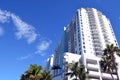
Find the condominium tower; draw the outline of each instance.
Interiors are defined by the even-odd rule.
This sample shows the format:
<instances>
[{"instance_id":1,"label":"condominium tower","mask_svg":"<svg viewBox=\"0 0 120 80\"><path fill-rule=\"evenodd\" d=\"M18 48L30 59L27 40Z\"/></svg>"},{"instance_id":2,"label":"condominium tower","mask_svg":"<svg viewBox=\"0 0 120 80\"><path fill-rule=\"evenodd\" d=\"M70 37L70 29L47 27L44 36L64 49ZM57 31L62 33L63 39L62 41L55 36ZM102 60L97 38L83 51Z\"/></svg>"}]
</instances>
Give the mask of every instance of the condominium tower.
<instances>
[{"instance_id":1,"label":"condominium tower","mask_svg":"<svg viewBox=\"0 0 120 80\"><path fill-rule=\"evenodd\" d=\"M52 59L53 61L52 66L47 69L49 69L54 65L59 65L62 69L57 70L52 73L54 73L54 77L58 75L58 76L60 75L62 76L61 79L59 77L59 80L70 80L70 79L63 77L63 75L65 72L65 62L66 58L65 56L66 52L67 52L80 56L82 56L77 61L82 60L82 61L86 68L86 70L93 71L92 73L96 72L98 72L94 74L99 74L94 76L91 75L91 79L94 78L98 80L109 80L112 78L108 78L111 76L104 76L102 77L99 66L99 60L103 53L103 51L106 47L107 44L114 44L114 46L118 46L118 44L115 37L112 27L108 18L99 11L94 8L80 8L82 9L78 9L69 25L68 24L65 28L64 26L64 30L61 41L60 42L55 50L54 54L52 55ZM73 60L72 56L68 58L72 59L71 60L75 61L75 57ZM93 65L93 67L93 68L88 66L88 64ZM47 60L50 62L51 59ZM95 66L97 67L94 68L94 66ZM70 62L68 61L67 61L68 63ZM66 54L69 55L68 53ZM96 77L97 76L99 77Z\"/></svg>"}]
</instances>

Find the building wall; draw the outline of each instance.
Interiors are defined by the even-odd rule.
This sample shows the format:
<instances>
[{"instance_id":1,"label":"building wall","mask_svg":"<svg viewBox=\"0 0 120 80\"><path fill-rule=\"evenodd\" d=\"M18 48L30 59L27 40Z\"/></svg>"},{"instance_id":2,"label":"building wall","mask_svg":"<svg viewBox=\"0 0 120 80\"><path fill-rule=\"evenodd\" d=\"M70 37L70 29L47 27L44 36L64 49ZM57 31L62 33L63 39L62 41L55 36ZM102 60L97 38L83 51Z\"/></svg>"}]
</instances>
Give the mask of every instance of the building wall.
<instances>
[{"instance_id":1,"label":"building wall","mask_svg":"<svg viewBox=\"0 0 120 80\"><path fill-rule=\"evenodd\" d=\"M53 74L55 73L53 71L52 68L54 64L54 55L51 56L51 57L47 59L46 70L50 71L52 75Z\"/></svg>"},{"instance_id":2,"label":"building wall","mask_svg":"<svg viewBox=\"0 0 120 80\"><path fill-rule=\"evenodd\" d=\"M91 8L80 8L82 9L78 9L76 15L76 17L74 17L76 21L77 25L73 27L76 27L77 31L76 29L77 46L76 47L77 53L88 53L86 54L91 53L97 55L102 55L103 48L104 49L106 46L106 44L114 44L116 47L117 42L112 29L110 22L106 17L106 16L101 13L102 12L95 10L97 9Z\"/></svg>"},{"instance_id":3,"label":"building wall","mask_svg":"<svg viewBox=\"0 0 120 80\"><path fill-rule=\"evenodd\" d=\"M63 79L68 80L74 80L72 79L76 77L74 76L71 78L70 76L66 76L66 73L71 72L69 68L68 69L68 64L72 63L79 62L79 61L81 57L81 55L76 54L68 52L65 52L63 58L64 56L64 62L63 60L64 64L64 73L61 75L63 75Z\"/></svg>"},{"instance_id":4,"label":"building wall","mask_svg":"<svg viewBox=\"0 0 120 80\"><path fill-rule=\"evenodd\" d=\"M64 30L61 41L60 42L55 50L54 57L53 65L58 65L62 68L54 71L54 76L62 74L63 76L65 64L64 63L64 56L65 52L69 52L73 54L74 55L78 54L83 56L79 59L84 62L82 63L85 65L86 71L88 70L87 65L88 67L89 62L87 62L87 60L91 60L91 61L95 62L94 58L95 58L97 63L95 64L89 64L92 65L99 66L99 60L96 58L100 58L102 56L103 52L103 51L106 47L107 44L114 44L114 46L118 46L118 44L113 31L112 27L108 18L103 14L99 11L94 8L81 8L80 10L79 8L73 17L70 23L67 27L64 28ZM100 67L98 67L98 69L95 73L99 75L98 77L99 77L98 79L102 80L102 76L104 77L102 73L100 71ZM71 57L68 61L69 64L69 61L73 60L75 61L77 57L75 59L74 56L71 56ZM120 62L117 57L116 61ZM110 75L108 74L104 74L108 76ZM119 68L119 72L120 74L120 70ZM94 76L94 71L93 74ZM68 59L67 57L66 59Z\"/></svg>"}]
</instances>

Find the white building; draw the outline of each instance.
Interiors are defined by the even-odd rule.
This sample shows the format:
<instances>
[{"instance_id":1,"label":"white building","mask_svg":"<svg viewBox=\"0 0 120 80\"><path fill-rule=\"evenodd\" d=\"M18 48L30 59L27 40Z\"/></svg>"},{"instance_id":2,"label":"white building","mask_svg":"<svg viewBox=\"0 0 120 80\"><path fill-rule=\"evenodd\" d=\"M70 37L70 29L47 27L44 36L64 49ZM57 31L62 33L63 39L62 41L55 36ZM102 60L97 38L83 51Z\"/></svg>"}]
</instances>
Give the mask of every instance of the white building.
<instances>
[{"instance_id":1,"label":"white building","mask_svg":"<svg viewBox=\"0 0 120 80\"><path fill-rule=\"evenodd\" d=\"M71 52L71 51L78 54L86 54L84 53L94 54L98 56L102 54L102 50L105 49L107 43L108 44L114 44L116 46L118 45L112 29L112 27L109 20L107 19L105 15L104 15L99 11L95 10L97 9L91 8L80 8L82 9L78 9L70 24L67 28L66 31L67 43L68 51Z\"/></svg>"},{"instance_id":2,"label":"white building","mask_svg":"<svg viewBox=\"0 0 120 80\"><path fill-rule=\"evenodd\" d=\"M52 75L53 74L55 73L50 69L52 69L54 62L53 64L54 60L53 62L54 58L54 55L52 55L48 60L47 58L46 70L50 71Z\"/></svg>"},{"instance_id":3,"label":"white building","mask_svg":"<svg viewBox=\"0 0 120 80\"><path fill-rule=\"evenodd\" d=\"M80 59L83 63L85 66L87 72L87 70L89 71L89 75L91 79L92 80L112 80L111 75L107 73L101 73L99 65L99 60L100 60L104 50L107 44L114 44L114 46L118 46L118 44L115 37L112 27L108 18L99 11L94 8L80 8L82 9L78 9L72 20L69 25L65 28L64 29L63 35L61 41L55 51L53 62L53 65L58 65L63 69L55 70L54 73L54 78L57 78L58 76L63 76L64 72L64 65L65 67L64 60L64 56L66 53L67 52L73 53L73 55L77 55L75 54L81 55ZM72 55L68 61L69 64L69 60L75 60L73 61L77 60L73 58L74 57ZM64 80L63 77L60 78L55 80ZM116 75L113 76L116 78ZM64 79L67 80L71 80L69 79ZM119 70L118 74L120 72ZM66 59L68 59L67 57ZM119 60L118 62L120 62Z\"/></svg>"}]
</instances>

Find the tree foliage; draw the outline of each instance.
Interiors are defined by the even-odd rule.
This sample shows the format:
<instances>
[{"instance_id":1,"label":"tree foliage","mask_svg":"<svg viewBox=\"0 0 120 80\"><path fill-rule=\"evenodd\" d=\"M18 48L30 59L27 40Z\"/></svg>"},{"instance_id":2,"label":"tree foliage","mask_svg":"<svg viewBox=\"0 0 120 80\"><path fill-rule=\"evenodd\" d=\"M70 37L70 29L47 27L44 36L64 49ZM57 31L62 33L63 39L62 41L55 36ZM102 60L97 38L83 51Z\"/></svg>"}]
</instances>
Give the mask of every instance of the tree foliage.
<instances>
[{"instance_id":1,"label":"tree foliage","mask_svg":"<svg viewBox=\"0 0 120 80\"><path fill-rule=\"evenodd\" d=\"M36 65L38 64L33 64L32 66L31 64L27 71L24 72L24 74L22 74L20 80L52 80L52 76L49 71L44 70L43 72L43 67L41 66Z\"/></svg>"},{"instance_id":2,"label":"tree foliage","mask_svg":"<svg viewBox=\"0 0 120 80\"><path fill-rule=\"evenodd\" d=\"M72 79L74 76L74 80L84 80L88 77L86 75L84 66L79 63L80 62L74 62L76 63L72 63L68 64L68 69L71 71L66 74L66 75L71 77Z\"/></svg>"},{"instance_id":3,"label":"tree foliage","mask_svg":"<svg viewBox=\"0 0 120 80\"><path fill-rule=\"evenodd\" d=\"M103 56L101 62L100 60L101 69L104 73L105 72L111 73L111 75L113 79L114 80L114 78L112 74L116 73L117 75L118 80L119 80L119 77L117 71L117 64L115 59L115 55L119 56L120 58L120 49L112 44L111 45L107 45L105 49L104 50Z\"/></svg>"}]
</instances>

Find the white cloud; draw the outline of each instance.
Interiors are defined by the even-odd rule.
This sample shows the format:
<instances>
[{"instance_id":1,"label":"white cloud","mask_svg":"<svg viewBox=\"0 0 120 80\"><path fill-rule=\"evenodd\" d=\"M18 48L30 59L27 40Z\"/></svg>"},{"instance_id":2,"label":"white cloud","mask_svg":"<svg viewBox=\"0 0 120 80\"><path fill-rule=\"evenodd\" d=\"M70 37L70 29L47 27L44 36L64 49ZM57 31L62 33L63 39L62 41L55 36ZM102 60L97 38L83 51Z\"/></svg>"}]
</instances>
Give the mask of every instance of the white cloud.
<instances>
[{"instance_id":1,"label":"white cloud","mask_svg":"<svg viewBox=\"0 0 120 80\"><path fill-rule=\"evenodd\" d=\"M4 29L3 31L2 27L0 27L0 35L1 37L4 33Z\"/></svg>"},{"instance_id":2,"label":"white cloud","mask_svg":"<svg viewBox=\"0 0 120 80\"><path fill-rule=\"evenodd\" d=\"M16 26L18 32L15 33L15 35L16 35L18 39L25 38L23 39L27 39L27 42L30 43L31 43L36 40L37 36L37 33L35 33L35 28L32 26L24 22L17 16L13 14L12 13L12 17L11 15L14 25Z\"/></svg>"},{"instance_id":3,"label":"white cloud","mask_svg":"<svg viewBox=\"0 0 120 80\"><path fill-rule=\"evenodd\" d=\"M18 41L19 39L23 39L27 40L27 41L29 44L35 41L38 37L36 36L40 35L36 33L35 28L35 27L25 22L18 16L10 12L3 10L0 9L0 23L12 22L10 21L12 21L15 26L16 30L16 32L14 32L16 37L17 37ZM43 39L39 38L41 39L38 45L37 46L37 50L34 52L37 54L41 54L39 55L44 56L46 53L46 51L49 47L51 43L51 40L45 39ZM24 60L30 58L32 58L32 55L28 54L30 55L23 56L17 59L20 60ZM4 33L3 29L2 28L1 26L0 29L0 35L1 37Z\"/></svg>"},{"instance_id":4,"label":"white cloud","mask_svg":"<svg viewBox=\"0 0 120 80\"><path fill-rule=\"evenodd\" d=\"M27 23L21 20L20 17L14 14L7 11L0 10L0 22L3 23L11 21L10 20L10 18L13 22L17 30L17 32L15 32L15 34L18 40L24 38L22 39L26 39L28 43L31 43L35 41L37 37L38 34L35 32L35 28Z\"/></svg>"},{"instance_id":5,"label":"white cloud","mask_svg":"<svg viewBox=\"0 0 120 80\"><path fill-rule=\"evenodd\" d=\"M41 40L37 47L37 51L34 53L39 54L42 56L44 56L46 53L45 52L49 47L51 43L51 40L43 40L45 39Z\"/></svg>"},{"instance_id":6,"label":"white cloud","mask_svg":"<svg viewBox=\"0 0 120 80\"><path fill-rule=\"evenodd\" d=\"M10 14L9 12L0 10L0 22L2 23L9 22Z\"/></svg>"},{"instance_id":7,"label":"white cloud","mask_svg":"<svg viewBox=\"0 0 120 80\"><path fill-rule=\"evenodd\" d=\"M30 54L28 54L28 55L20 57L21 58L17 58L17 60L22 60L31 59L33 56Z\"/></svg>"}]
</instances>

